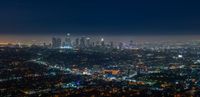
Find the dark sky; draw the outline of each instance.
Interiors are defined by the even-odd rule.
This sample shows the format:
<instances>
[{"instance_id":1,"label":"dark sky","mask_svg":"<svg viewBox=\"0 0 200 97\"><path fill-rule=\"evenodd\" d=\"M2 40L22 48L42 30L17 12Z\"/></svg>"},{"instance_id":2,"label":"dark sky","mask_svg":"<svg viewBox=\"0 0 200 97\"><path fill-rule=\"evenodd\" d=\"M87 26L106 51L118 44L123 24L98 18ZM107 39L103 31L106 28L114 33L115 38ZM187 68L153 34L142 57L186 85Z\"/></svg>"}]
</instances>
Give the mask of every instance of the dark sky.
<instances>
[{"instance_id":1,"label":"dark sky","mask_svg":"<svg viewBox=\"0 0 200 97\"><path fill-rule=\"evenodd\" d=\"M157 34L161 35L170 34L200 34L200 1L198 0L195 1L191 0L0 0L0 34L10 34L14 35L19 34L59 34L65 32L69 32L75 34L109 34L113 35L122 34L130 35L128 34L137 34L148 35Z\"/></svg>"}]
</instances>

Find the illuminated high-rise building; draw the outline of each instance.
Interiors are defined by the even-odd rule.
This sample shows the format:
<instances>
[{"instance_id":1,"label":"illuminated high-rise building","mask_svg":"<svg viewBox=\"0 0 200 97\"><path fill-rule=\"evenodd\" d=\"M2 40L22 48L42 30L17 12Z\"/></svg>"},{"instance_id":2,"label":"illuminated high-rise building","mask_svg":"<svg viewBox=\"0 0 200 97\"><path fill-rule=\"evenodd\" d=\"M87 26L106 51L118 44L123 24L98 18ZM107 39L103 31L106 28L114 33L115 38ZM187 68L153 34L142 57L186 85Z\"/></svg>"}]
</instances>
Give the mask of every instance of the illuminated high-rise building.
<instances>
[{"instance_id":1,"label":"illuminated high-rise building","mask_svg":"<svg viewBox=\"0 0 200 97\"><path fill-rule=\"evenodd\" d=\"M100 46L101 45L99 40L96 41L96 46Z\"/></svg>"},{"instance_id":2,"label":"illuminated high-rise building","mask_svg":"<svg viewBox=\"0 0 200 97\"><path fill-rule=\"evenodd\" d=\"M110 48L114 48L114 44L112 40L110 43Z\"/></svg>"},{"instance_id":3,"label":"illuminated high-rise building","mask_svg":"<svg viewBox=\"0 0 200 97\"><path fill-rule=\"evenodd\" d=\"M75 41L75 46L78 47L79 47L80 43L80 39L78 38L76 38Z\"/></svg>"},{"instance_id":4,"label":"illuminated high-rise building","mask_svg":"<svg viewBox=\"0 0 200 97\"><path fill-rule=\"evenodd\" d=\"M91 44L92 47L95 47L95 43L94 40Z\"/></svg>"},{"instance_id":5,"label":"illuminated high-rise building","mask_svg":"<svg viewBox=\"0 0 200 97\"><path fill-rule=\"evenodd\" d=\"M81 37L80 42L80 46L81 48L85 48L86 46L85 41L86 43L86 39L83 35L83 37Z\"/></svg>"},{"instance_id":6,"label":"illuminated high-rise building","mask_svg":"<svg viewBox=\"0 0 200 97\"><path fill-rule=\"evenodd\" d=\"M52 47L55 48L56 46L56 37L53 37L52 40Z\"/></svg>"},{"instance_id":7,"label":"illuminated high-rise building","mask_svg":"<svg viewBox=\"0 0 200 97\"><path fill-rule=\"evenodd\" d=\"M53 37L52 40L52 47L55 48L60 48L61 46L61 39L56 37Z\"/></svg>"},{"instance_id":8,"label":"illuminated high-rise building","mask_svg":"<svg viewBox=\"0 0 200 97\"><path fill-rule=\"evenodd\" d=\"M65 38L65 46L71 46L71 42L70 33L67 33L67 36Z\"/></svg>"},{"instance_id":9,"label":"illuminated high-rise building","mask_svg":"<svg viewBox=\"0 0 200 97\"><path fill-rule=\"evenodd\" d=\"M101 46L104 47L105 45L104 38L101 38Z\"/></svg>"},{"instance_id":10,"label":"illuminated high-rise building","mask_svg":"<svg viewBox=\"0 0 200 97\"><path fill-rule=\"evenodd\" d=\"M133 40L130 40L129 47L132 48L134 47Z\"/></svg>"},{"instance_id":11,"label":"illuminated high-rise building","mask_svg":"<svg viewBox=\"0 0 200 97\"><path fill-rule=\"evenodd\" d=\"M65 45L65 42L62 42L62 47L66 46Z\"/></svg>"},{"instance_id":12,"label":"illuminated high-rise building","mask_svg":"<svg viewBox=\"0 0 200 97\"><path fill-rule=\"evenodd\" d=\"M86 39L86 46L89 47L90 47L90 38L88 36Z\"/></svg>"},{"instance_id":13,"label":"illuminated high-rise building","mask_svg":"<svg viewBox=\"0 0 200 97\"><path fill-rule=\"evenodd\" d=\"M62 42L61 38L57 38L57 47L61 47L62 43Z\"/></svg>"},{"instance_id":14,"label":"illuminated high-rise building","mask_svg":"<svg viewBox=\"0 0 200 97\"><path fill-rule=\"evenodd\" d=\"M120 42L118 47L121 51L123 48L123 44L124 43Z\"/></svg>"}]
</instances>

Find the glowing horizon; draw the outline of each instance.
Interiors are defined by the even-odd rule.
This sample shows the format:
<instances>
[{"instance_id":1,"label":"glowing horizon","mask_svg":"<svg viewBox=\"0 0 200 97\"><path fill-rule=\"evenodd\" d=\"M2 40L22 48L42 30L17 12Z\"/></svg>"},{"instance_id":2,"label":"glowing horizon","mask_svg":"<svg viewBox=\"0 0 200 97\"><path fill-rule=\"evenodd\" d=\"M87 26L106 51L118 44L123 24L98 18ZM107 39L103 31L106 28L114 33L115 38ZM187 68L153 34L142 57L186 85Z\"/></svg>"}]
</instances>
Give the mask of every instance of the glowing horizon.
<instances>
[{"instance_id":1,"label":"glowing horizon","mask_svg":"<svg viewBox=\"0 0 200 97\"><path fill-rule=\"evenodd\" d=\"M128 41L132 40L136 42L148 42L165 41L185 41L200 40L200 35L167 35L155 35L157 36L149 35L132 35L126 36L128 35L120 36L118 35L114 36L108 35L110 36L105 35L93 36L87 35L83 35L91 38L91 40L101 40L103 37L105 41L110 42L108 41L119 42L130 42ZM2 44L9 43L51 43L51 38L56 35L2 35L0 37L0 43L4 43ZM80 38L82 35L75 35L71 34L72 41L73 40L76 38ZM60 37L63 41L64 39L64 35L57 35L55 36Z\"/></svg>"}]
</instances>

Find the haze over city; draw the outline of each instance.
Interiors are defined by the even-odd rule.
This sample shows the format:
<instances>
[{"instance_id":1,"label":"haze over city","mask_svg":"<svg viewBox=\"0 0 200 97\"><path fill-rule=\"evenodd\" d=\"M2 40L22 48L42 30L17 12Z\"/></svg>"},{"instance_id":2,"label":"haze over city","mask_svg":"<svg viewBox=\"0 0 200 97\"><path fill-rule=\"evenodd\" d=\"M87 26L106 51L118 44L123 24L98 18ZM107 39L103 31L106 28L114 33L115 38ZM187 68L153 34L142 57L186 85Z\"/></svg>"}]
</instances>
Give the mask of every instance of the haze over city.
<instances>
[{"instance_id":1,"label":"haze over city","mask_svg":"<svg viewBox=\"0 0 200 97\"><path fill-rule=\"evenodd\" d=\"M108 42L112 41L117 42L129 42L131 40L138 43L149 42L181 42L196 41L200 39L200 35L115 35L117 36L111 35L73 35L72 33L71 37L73 40L78 37L84 36L89 37L93 40L101 40L99 39L103 38ZM52 37L57 36L55 37L59 37L63 39L64 39L65 35L63 34L57 35L53 35L49 34L51 35L1 35L0 38L1 43L34 43L51 43L51 41Z\"/></svg>"}]
</instances>

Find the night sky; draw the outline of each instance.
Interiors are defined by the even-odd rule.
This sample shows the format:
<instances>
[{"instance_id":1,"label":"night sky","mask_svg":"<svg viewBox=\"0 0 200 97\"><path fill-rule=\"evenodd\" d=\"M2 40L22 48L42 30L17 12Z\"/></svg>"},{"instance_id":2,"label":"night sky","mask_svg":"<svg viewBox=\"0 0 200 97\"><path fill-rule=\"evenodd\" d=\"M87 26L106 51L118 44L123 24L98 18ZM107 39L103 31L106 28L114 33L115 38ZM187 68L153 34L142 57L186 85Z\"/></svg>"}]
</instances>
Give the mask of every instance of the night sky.
<instances>
[{"instance_id":1,"label":"night sky","mask_svg":"<svg viewBox=\"0 0 200 97\"><path fill-rule=\"evenodd\" d=\"M19 34L61 34L67 32L74 34L82 34L80 35L89 34L97 34L122 35L120 34L129 35L131 34L136 35L165 35L165 34L169 35L196 34L200 34L200 1L198 0L195 1L191 0L0 0L0 34L18 35Z\"/></svg>"}]
</instances>

